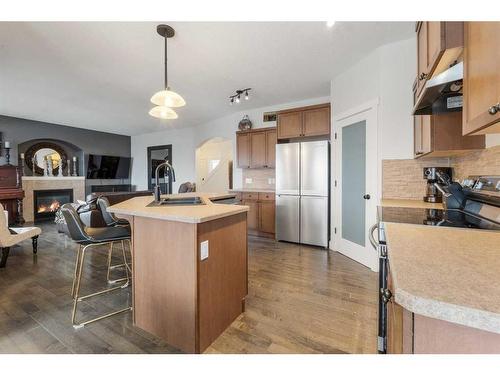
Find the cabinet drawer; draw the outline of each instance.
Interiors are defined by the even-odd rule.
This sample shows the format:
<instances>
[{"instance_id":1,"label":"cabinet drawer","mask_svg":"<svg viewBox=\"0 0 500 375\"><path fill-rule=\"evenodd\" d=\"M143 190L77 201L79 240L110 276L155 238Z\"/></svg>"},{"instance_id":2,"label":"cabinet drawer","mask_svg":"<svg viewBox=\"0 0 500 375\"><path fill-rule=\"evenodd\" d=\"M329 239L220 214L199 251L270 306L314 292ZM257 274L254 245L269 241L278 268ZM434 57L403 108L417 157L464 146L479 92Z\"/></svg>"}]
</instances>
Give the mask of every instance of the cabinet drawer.
<instances>
[{"instance_id":1,"label":"cabinet drawer","mask_svg":"<svg viewBox=\"0 0 500 375\"><path fill-rule=\"evenodd\" d=\"M258 200L259 196L258 193L254 192L256 193L243 192L242 195L242 199L245 200Z\"/></svg>"},{"instance_id":2,"label":"cabinet drawer","mask_svg":"<svg viewBox=\"0 0 500 375\"><path fill-rule=\"evenodd\" d=\"M258 195L258 199L260 200L271 201L275 200L275 194L273 193L267 193L259 192Z\"/></svg>"}]
</instances>

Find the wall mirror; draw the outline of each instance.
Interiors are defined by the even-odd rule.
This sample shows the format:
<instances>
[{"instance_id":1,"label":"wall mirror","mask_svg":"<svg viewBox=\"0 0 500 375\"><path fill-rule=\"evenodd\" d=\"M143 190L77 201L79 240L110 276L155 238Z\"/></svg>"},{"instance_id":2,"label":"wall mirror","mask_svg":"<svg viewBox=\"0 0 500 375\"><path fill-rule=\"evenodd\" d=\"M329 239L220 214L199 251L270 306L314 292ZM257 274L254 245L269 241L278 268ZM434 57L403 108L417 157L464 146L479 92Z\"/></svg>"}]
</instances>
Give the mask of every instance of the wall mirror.
<instances>
[{"instance_id":1,"label":"wall mirror","mask_svg":"<svg viewBox=\"0 0 500 375\"><path fill-rule=\"evenodd\" d=\"M155 171L157 166L166 160L172 165L172 145L162 145L160 146L152 146L147 148L148 170L148 189L150 190L154 187L155 183ZM162 169L159 174L161 191L164 193L171 194L172 192L172 184L169 180L169 175L164 173L166 171Z\"/></svg>"},{"instance_id":2,"label":"wall mirror","mask_svg":"<svg viewBox=\"0 0 500 375\"><path fill-rule=\"evenodd\" d=\"M27 166L38 175L44 175L44 170L49 164L52 168L52 174L57 175L61 166L64 172L67 168L67 154L60 146L54 143L46 142L39 142L29 147L25 154L25 161Z\"/></svg>"}]
</instances>

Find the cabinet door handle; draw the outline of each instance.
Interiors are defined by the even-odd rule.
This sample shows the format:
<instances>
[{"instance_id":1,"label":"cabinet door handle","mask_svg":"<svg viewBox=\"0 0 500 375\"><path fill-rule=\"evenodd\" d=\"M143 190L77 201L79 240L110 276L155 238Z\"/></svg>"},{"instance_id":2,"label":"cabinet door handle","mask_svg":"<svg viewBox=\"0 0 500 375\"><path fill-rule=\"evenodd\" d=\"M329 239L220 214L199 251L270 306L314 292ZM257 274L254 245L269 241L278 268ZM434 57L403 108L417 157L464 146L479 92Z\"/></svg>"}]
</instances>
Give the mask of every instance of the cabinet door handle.
<instances>
[{"instance_id":1,"label":"cabinet door handle","mask_svg":"<svg viewBox=\"0 0 500 375\"><path fill-rule=\"evenodd\" d=\"M418 155L422 155L424 153L420 151L419 151L414 154Z\"/></svg>"},{"instance_id":2,"label":"cabinet door handle","mask_svg":"<svg viewBox=\"0 0 500 375\"><path fill-rule=\"evenodd\" d=\"M427 78L427 74L425 73L421 73L421 75L419 77L419 81L421 81Z\"/></svg>"},{"instance_id":3,"label":"cabinet door handle","mask_svg":"<svg viewBox=\"0 0 500 375\"><path fill-rule=\"evenodd\" d=\"M500 112L500 103L497 103L497 104L490 107L488 111L488 113L491 115L495 115L499 110Z\"/></svg>"}]
</instances>

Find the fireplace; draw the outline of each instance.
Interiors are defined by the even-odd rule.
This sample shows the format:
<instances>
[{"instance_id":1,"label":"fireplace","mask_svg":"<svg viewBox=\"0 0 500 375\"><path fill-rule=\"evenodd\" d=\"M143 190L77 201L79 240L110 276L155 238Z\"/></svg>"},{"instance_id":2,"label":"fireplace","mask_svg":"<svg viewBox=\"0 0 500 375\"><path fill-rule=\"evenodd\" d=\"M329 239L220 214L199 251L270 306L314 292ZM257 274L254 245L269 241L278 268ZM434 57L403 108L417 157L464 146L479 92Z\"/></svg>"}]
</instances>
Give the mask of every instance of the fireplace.
<instances>
[{"instance_id":1,"label":"fireplace","mask_svg":"<svg viewBox=\"0 0 500 375\"><path fill-rule=\"evenodd\" d=\"M34 220L41 220L54 218L56 212L63 204L67 203L71 203L73 200L73 189L59 189L55 190L34 190Z\"/></svg>"}]
</instances>

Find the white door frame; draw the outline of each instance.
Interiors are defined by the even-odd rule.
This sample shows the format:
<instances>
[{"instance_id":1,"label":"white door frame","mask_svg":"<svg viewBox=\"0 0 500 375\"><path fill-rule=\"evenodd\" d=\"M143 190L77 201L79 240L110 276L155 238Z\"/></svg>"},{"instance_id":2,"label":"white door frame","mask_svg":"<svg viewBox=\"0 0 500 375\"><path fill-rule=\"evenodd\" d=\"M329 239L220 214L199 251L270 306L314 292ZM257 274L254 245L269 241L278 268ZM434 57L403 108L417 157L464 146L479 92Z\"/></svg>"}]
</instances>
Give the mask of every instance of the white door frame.
<instances>
[{"instance_id":1,"label":"white door frame","mask_svg":"<svg viewBox=\"0 0 500 375\"><path fill-rule=\"evenodd\" d=\"M378 259L376 251L371 246L368 235L368 228L377 221L376 213L379 202L380 196L379 192L380 188L379 178L380 174L378 144L378 99L372 100L334 117L333 120L333 126L334 140L332 154L333 160L331 164L332 169L331 174L333 180L331 185L333 190L331 206L332 206L332 231L330 248L343 254L377 272L378 270ZM341 222L342 198L342 183L341 179L342 157L342 127L346 125L352 124L365 120L367 132L366 137L366 181L367 189L366 193L370 194L371 199L366 201L366 220L365 249L360 251L359 247L356 252L341 239L342 229ZM334 185L337 180L337 186Z\"/></svg>"}]
</instances>

